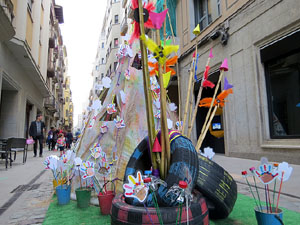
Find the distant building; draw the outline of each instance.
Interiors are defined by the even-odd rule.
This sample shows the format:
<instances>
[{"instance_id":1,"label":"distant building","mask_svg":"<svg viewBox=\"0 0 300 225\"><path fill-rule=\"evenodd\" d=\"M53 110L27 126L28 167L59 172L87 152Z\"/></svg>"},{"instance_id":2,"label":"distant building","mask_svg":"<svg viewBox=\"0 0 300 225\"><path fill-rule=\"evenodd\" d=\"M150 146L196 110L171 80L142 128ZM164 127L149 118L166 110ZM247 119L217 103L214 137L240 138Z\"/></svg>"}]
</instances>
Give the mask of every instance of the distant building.
<instances>
[{"instance_id":1,"label":"distant building","mask_svg":"<svg viewBox=\"0 0 300 225\"><path fill-rule=\"evenodd\" d=\"M296 106L300 101L300 15L298 11L300 7L300 1L296 0L284 1L277 0L271 1L255 0L177 0L177 32L180 39L180 56L179 60L181 81L181 94L182 100L186 99L188 83L188 75L193 53L197 42L199 55L197 77L201 78L204 71L206 62L211 48L213 49L214 58L210 61L210 80L216 83L219 76L219 68L224 58L228 58L229 70L225 75L234 86L234 94L229 96L224 109L214 118L213 123L220 123L225 135L216 137L216 133L212 128L208 133L201 148L209 146L219 153L224 153L229 156L256 159L265 156L274 161L286 161L299 164L300 160L300 108ZM199 134L208 109L199 108L196 125L192 137L194 143ZM200 25L201 33L197 38L192 32L198 23ZM212 96L213 91L209 89L204 89L202 97ZM194 100L198 93L199 87L199 82L195 84ZM186 101L182 101L182 110Z\"/></svg>"},{"instance_id":2,"label":"distant building","mask_svg":"<svg viewBox=\"0 0 300 225\"><path fill-rule=\"evenodd\" d=\"M71 129L72 131L73 125L73 106L72 97L72 93L70 89L70 76L68 76L65 78L64 87L64 103L63 108L64 114L63 118L64 122L63 125L65 129Z\"/></svg>"},{"instance_id":3,"label":"distant building","mask_svg":"<svg viewBox=\"0 0 300 225\"><path fill-rule=\"evenodd\" d=\"M54 0L8 0L1 1L0 10L0 86L1 94L0 117L0 138L15 137L27 137L30 121L35 120L36 114L43 114L48 130L52 125L56 126L62 123L62 114L54 114L62 109L63 97L61 85L63 80L62 70L64 69L63 57L63 45L59 27L59 23L63 23L63 18L62 7L56 5Z\"/></svg>"}]
</instances>

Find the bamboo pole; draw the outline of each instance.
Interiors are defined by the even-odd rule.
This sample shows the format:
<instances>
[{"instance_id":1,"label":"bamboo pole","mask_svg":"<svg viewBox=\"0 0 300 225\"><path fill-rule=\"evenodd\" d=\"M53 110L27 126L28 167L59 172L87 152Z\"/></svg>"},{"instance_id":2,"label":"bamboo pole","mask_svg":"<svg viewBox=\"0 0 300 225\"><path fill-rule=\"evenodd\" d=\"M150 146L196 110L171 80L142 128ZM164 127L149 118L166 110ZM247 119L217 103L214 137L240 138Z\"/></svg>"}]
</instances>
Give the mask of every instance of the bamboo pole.
<instances>
[{"instance_id":1,"label":"bamboo pole","mask_svg":"<svg viewBox=\"0 0 300 225\"><path fill-rule=\"evenodd\" d=\"M224 74L224 70L222 69L216 86L215 89L211 104L209 108L209 110L207 114L206 118L201 131L200 135L202 134L205 128L205 126L206 124L212 109L213 105L214 102L219 88L222 78Z\"/></svg>"},{"instance_id":2,"label":"bamboo pole","mask_svg":"<svg viewBox=\"0 0 300 225\"><path fill-rule=\"evenodd\" d=\"M217 104L214 108L213 112L212 112L209 120L203 132L203 134L201 133L196 146L196 150L199 151L205 136L211 123L213 118L215 115L216 111L218 107Z\"/></svg>"},{"instance_id":3,"label":"bamboo pole","mask_svg":"<svg viewBox=\"0 0 300 225\"><path fill-rule=\"evenodd\" d=\"M152 104L152 98L150 84L150 79L148 71L148 60L147 51L145 46L143 42L140 39L140 45L142 58L143 78L144 89L146 106L147 124L148 130L148 134L151 154L151 157L153 169L157 169L157 164L155 155L152 151L153 146L155 138L155 126L153 113ZM145 34L144 27L144 21L143 8L142 1L138 0L139 12L139 18L140 30L141 34Z\"/></svg>"},{"instance_id":4,"label":"bamboo pole","mask_svg":"<svg viewBox=\"0 0 300 225\"><path fill-rule=\"evenodd\" d=\"M181 115L181 89L180 78L180 74L178 62L176 64L177 75L178 91L178 116L180 122L182 120ZM170 17L169 12L167 12L168 17L171 30L173 42L175 45L175 37L173 29L171 22L171 18ZM178 56L177 52L174 54Z\"/></svg>"},{"instance_id":5,"label":"bamboo pole","mask_svg":"<svg viewBox=\"0 0 300 225\"><path fill-rule=\"evenodd\" d=\"M192 117L191 122L188 126L188 133L187 137L190 138L190 137L194 123L194 121L195 121L198 109L202 94L203 88L204 75L203 75L200 88L197 96L197 100L195 106ZM209 57L206 64L205 69L206 71L206 67L209 66L210 60L211 58Z\"/></svg>"}]
</instances>

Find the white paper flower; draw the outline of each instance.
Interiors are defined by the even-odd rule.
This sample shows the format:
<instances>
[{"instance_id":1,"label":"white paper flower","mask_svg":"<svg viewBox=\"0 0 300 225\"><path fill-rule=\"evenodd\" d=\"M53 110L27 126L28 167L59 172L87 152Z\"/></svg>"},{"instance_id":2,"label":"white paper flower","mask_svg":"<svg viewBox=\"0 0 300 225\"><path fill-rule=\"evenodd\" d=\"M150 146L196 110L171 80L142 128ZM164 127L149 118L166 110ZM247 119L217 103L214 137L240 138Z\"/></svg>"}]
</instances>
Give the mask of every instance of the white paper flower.
<instances>
[{"instance_id":1,"label":"white paper flower","mask_svg":"<svg viewBox=\"0 0 300 225\"><path fill-rule=\"evenodd\" d=\"M84 172L83 173L82 178L85 179L89 177L93 177L95 174L94 168L95 164L92 162L88 161L84 162L83 161L81 168L80 166L80 171Z\"/></svg>"},{"instance_id":2,"label":"white paper flower","mask_svg":"<svg viewBox=\"0 0 300 225\"><path fill-rule=\"evenodd\" d=\"M160 100L158 99L154 101L154 103L157 109L160 109Z\"/></svg>"},{"instance_id":3,"label":"white paper flower","mask_svg":"<svg viewBox=\"0 0 300 225\"><path fill-rule=\"evenodd\" d=\"M176 104L174 103L170 103L169 106L170 111L175 111L177 108Z\"/></svg>"},{"instance_id":4,"label":"white paper flower","mask_svg":"<svg viewBox=\"0 0 300 225\"><path fill-rule=\"evenodd\" d=\"M126 102L126 95L124 91L122 90L121 89L120 94L121 100L124 105Z\"/></svg>"},{"instance_id":5,"label":"white paper flower","mask_svg":"<svg viewBox=\"0 0 300 225\"><path fill-rule=\"evenodd\" d=\"M205 157L211 160L213 159L211 158L213 158L215 154L212 148L208 147L207 147L205 148L204 149L204 153L201 152L200 154Z\"/></svg>"},{"instance_id":6,"label":"white paper flower","mask_svg":"<svg viewBox=\"0 0 300 225\"><path fill-rule=\"evenodd\" d=\"M168 128L168 129L172 129L173 127L173 121L168 118L167 120Z\"/></svg>"},{"instance_id":7,"label":"white paper flower","mask_svg":"<svg viewBox=\"0 0 300 225\"><path fill-rule=\"evenodd\" d=\"M75 159L74 157L74 164L76 167L80 167L82 164L82 159L80 157L76 157Z\"/></svg>"},{"instance_id":8,"label":"white paper flower","mask_svg":"<svg viewBox=\"0 0 300 225\"><path fill-rule=\"evenodd\" d=\"M106 88L110 88L111 84L111 79L108 77L104 77L102 80L102 85Z\"/></svg>"},{"instance_id":9,"label":"white paper flower","mask_svg":"<svg viewBox=\"0 0 300 225\"><path fill-rule=\"evenodd\" d=\"M288 166L290 165L286 162L281 162L283 163L280 163L277 170L278 170L278 174L277 179L281 181L281 178L283 182L287 181L290 177L293 170L293 168Z\"/></svg>"},{"instance_id":10,"label":"white paper flower","mask_svg":"<svg viewBox=\"0 0 300 225\"><path fill-rule=\"evenodd\" d=\"M97 110L101 108L102 106L101 100L97 99L98 100L93 101L93 103L91 107L92 109Z\"/></svg>"},{"instance_id":11,"label":"white paper flower","mask_svg":"<svg viewBox=\"0 0 300 225\"><path fill-rule=\"evenodd\" d=\"M123 119L121 119L118 115L116 119L114 119L114 122L117 129L120 129L125 127L125 123Z\"/></svg>"}]
</instances>

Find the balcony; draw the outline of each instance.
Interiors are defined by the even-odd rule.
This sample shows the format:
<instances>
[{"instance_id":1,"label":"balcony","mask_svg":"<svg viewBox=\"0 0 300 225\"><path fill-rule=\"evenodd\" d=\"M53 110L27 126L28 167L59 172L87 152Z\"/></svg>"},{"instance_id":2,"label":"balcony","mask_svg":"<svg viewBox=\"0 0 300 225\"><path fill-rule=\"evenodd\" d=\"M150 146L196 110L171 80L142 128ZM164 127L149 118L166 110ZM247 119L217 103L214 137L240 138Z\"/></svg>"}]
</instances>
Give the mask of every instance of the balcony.
<instances>
[{"instance_id":1,"label":"balcony","mask_svg":"<svg viewBox=\"0 0 300 225\"><path fill-rule=\"evenodd\" d=\"M120 32L121 36L125 36L128 30L128 28L127 17L125 16L122 21L121 26Z\"/></svg>"},{"instance_id":2,"label":"balcony","mask_svg":"<svg viewBox=\"0 0 300 225\"><path fill-rule=\"evenodd\" d=\"M13 26L12 23L14 17L13 10L14 6L11 0L0 0L0 31L1 29L0 36L0 41L4 41L9 40L15 35L15 31Z\"/></svg>"},{"instance_id":3,"label":"balcony","mask_svg":"<svg viewBox=\"0 0 300 225\"><path fill-rule=\"evenodd\" d=\"M53 112L57 112L58 110L58 106L54 97L55 96L51 96L51 97L46 98L44 104L44 106L48 111Z\"/></svg>"}]
</instances>

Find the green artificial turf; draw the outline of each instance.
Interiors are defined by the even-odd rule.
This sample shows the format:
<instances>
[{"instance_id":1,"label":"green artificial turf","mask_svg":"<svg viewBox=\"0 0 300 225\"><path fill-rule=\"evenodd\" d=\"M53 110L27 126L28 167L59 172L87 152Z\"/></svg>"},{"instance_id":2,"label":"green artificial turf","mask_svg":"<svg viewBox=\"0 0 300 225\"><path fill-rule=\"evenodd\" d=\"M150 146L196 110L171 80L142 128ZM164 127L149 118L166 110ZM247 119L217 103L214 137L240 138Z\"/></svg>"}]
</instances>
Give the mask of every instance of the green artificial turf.
<instances>
[{"instance_id":1,"label":"green artificial turf","mask_svg":"<svg viewBox=\"0 0 300 225\"><path fill-rule=\"evenodd\" d=\"M253 199L247 196L240 194L238 194L238 198L235 205L233 210L229 216L228 218L220 220L210 220L210 224L213 225L255 225L257 224L254 211L255 203ZM283 221L285 225L299 225L300 217L300 213L299 213L282 208L283 212Z\"/></svg>"},{"instance_id":2,"label":"green artificial turf","mask_svg":"<svg viewBox=\"0 0 300 225\"><path fill-rule=\"evenodd\" d=\"M100 208L95 206L91 206L86 209L81 209L77 208L77 201L70 201L69 205L59 206L57 202L56 196L54 196L50 205L47 212L46 217L43 224L46 225L96 225L96 224L103 225L110 225L110 216L103 216L100 212ZM210 225L257 225L255 217L254 208L255 204L252 198L245 196L241 194L238 194L238 198L236 202L235 206L232 212L227 219L219 220L210 220ZM284 224L289 225L298 225L300 220L300 213L299 213L285 209L283 209L283 220Z\"/></svg>"}]
</instances>

